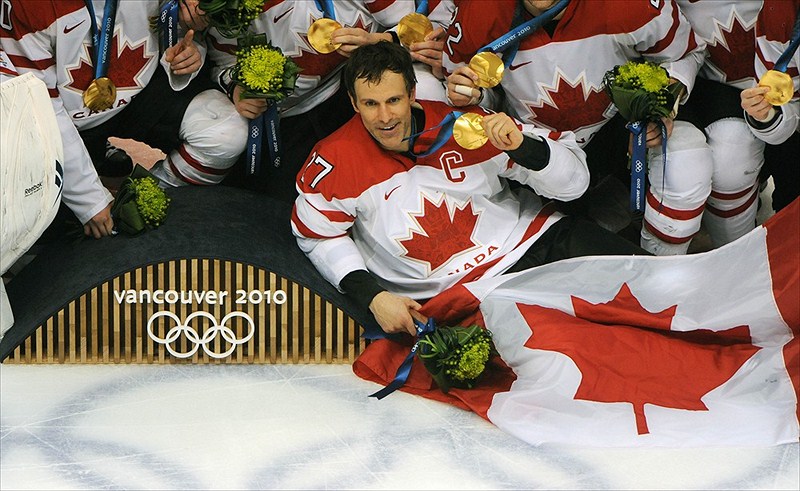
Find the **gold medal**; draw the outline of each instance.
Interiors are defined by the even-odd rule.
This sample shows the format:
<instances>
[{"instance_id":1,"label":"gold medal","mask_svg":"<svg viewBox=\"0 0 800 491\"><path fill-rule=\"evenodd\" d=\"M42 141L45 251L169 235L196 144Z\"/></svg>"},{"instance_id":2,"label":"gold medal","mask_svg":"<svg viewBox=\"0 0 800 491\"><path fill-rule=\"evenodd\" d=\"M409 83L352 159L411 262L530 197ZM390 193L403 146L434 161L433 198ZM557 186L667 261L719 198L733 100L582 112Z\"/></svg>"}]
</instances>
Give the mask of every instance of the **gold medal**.
<instances>
[{"instance_id":1,"label":"gold medal","mask_svg":"<svg viewBox=\"0 0 800 491\"><path fill-rule=\"evenodd\" d=\"M769 87L770 91L764 95L765 99L773 106L783 105L791 100L794 92L794 88L792 79L788 74L774 70L768 70L761 78L758 83L759 86Z\"/></svg>"},{"instance_id":2,"label":"gold medal","mask_svg":"<svg viewBox=\"0 0 800 491\"><path fill-rule=\"evenodd\" d=\"M493 53L488 51L475 54L470 61L469 66L479 77L476 85L480 87L487 88L495 87L501 82L504 71L504 66L500 57Z\"/></svg>"},{"instance_id":3,"label":"gold medal","mask_svg":"<svg viewBox=\"0 0 800 491\"><path fill-rule=\"evenodd\" d=\"M312 23L308 30L307 35L309 42L316 51L322 54L327 54L336 51L342 44L333 44L331 40L332 33L336 30L342 28L341 24L334 20L326 18L321 18Z\"/></svg>"},{"instance_id":4,"label":"gold medal","mask_svg":"<svg viewBox=\"0 0 800 491\"><path fill-rule=\"evenodd\" d=\"M409 47L414 43L424 41L426 35L433 31L433 25L426 15L418 13L412 13L404 16L398 24L397 33L399 39L403 46Z\"/></svg>"},{"instance_id":5,"label":"gold medal","mask_svg":"<svg viewBox=\"0 0 800 491\"><path fill-rule=\"evenodd\" d=\"M113 82L108 77L102 77L92 81L88 88L83 93L83 101L86 107L94 111L100 111L111 108L116 100L116 88Z\"/></svg>"},{"instance_id":6,"label":"gold medal","mask_svg":"<svg viewBox=\"0 0 800 491\"><path fill-rule=\"evenodd\" d=\"M474 150L483 146L489 140L482 125L483 116L473 113L465 113L456 119L453 129L453 136L458 145L469 150Z\"/></svg>"}]
</instances>

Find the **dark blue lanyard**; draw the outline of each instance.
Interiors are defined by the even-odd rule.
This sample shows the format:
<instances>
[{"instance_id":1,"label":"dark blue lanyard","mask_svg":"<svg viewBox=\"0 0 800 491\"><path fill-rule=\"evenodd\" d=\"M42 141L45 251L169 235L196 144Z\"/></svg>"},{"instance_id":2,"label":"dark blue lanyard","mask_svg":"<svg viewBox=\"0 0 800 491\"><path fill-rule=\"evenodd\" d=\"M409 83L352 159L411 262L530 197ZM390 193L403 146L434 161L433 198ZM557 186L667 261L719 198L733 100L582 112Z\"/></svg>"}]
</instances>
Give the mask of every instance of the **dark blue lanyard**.
<instances>
[{"instance_id":1,"label":"dark blue lanyard","mask_svg":"<svg viewBox=\"0 0 800 491\"><path fill-rule=\"evenodd\" d=\"M425 324L415 319L413 319L417 335L416 341L410 351L406 358L397 370L395 377L392 382L382 389L370 395L369 397L375 397L381 399L387 396L404 385L410 373L414 357L418 348L420 340L430 333L435 331L434 319L430 317Z\"/></svg>"},{"instance_id":2,"label":"dark blue lanyard","mask_svg":"<svg viewBox=\"0 0 800 491\"><path fill-rule=\"evenodd\" d=\"M94 63L95 67L94 78L98 79L106 76L109 64L109 54L111 42L113 35L117 5L117 0L106 0L105 3L101 29L98 29L95 16L95 12L91 0L84 0L89 11L92 31L92 39L94 51Z\"/></svg>"},{"instance_id":3,"label":"dark blue lanyard","mask_svg":"<svg viewBox=\"0 0 800 491\"><path fill-rule=\"evenodd\" d=\"M422 131L418 133L414 133L415 129L414 118L412 114L412 134L404 140L410 140L409 153L413 156L418 158L430 155L439 149L449 140L452 135L455 120L464 113L457 111L452 111L442 119L440 123L435 126ZM440 129L434 141L426 151L418 154L414 152L414 148L417 138L423 134L436 129Z\"/></svg>"},{"instance_id":4,"label":"dark blue lanyard","mask_svg":"<svg viewBox=\"0 0 800 491\"><path fill-rule=\"evenodd\" d=\"M159 26L159 30L161 34L161 46L164 49L174 46L177 42L178 8L179 10L178 0L168 0L161 9L158 21Z\"/></svg>"},{"instance_id":5,"label":"dark blue lanyard","mask_svg":"<svg viewBox=\"0 0 800 491\"><path fill-rule=\"evenodd\" d=\"M774 69L781 72L786 72L790 60L800 44L800 10L798 10L790 39L789 45L776 62Z\"/></svg>"},{"instance_id":6,"label":"dark blue lanyard","mask_svg":"<svg viewBox=\"0 0 800 491\"><path fill-rule=\"evenodd\" d=\"M510 65L515 57L522 39L531 34L542 25L546 23L552 19L568 5L570 0L561 0L555 6L538 16L512 29L507 33L478 50L478 53L488 51L495 53L501 52L504 53L503 60L505 68ZM517 23L517 18L521 18L521 7L518 2L515 14L515 19L512 25Z\"/></svg>"},{"instance_id":7,"label":"dark blue lanyard","mask_svg":"<svg viewBox=\"0 0 800 491\"><path fill-rule=\"evenodd\" d=\"M417 4L415 12L423 15L427 15L428 13L428 0L415 0L416 4Z\"/></svg>"}]
</instances>

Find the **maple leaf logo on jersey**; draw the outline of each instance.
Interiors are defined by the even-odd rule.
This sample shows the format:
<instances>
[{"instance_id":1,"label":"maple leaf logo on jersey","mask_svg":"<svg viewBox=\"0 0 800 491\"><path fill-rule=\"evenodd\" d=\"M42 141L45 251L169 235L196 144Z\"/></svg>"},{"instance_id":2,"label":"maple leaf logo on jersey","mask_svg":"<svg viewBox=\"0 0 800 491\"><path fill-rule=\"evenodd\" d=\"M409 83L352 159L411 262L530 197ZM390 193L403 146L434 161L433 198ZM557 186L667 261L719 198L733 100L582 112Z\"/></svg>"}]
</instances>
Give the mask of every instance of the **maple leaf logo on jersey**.
<instances>
[{"instance_id":1,"label":"maple leaf logo on jersey","mask_svg":"<svg viewBox=\"0 0 800 491\"><path fill-rule=\"evenodd\" d=\"M540 85L541 98L538 104L527 104L532 114L531 119L553 131L575 131L604 123L610 116L608 115L611 102L608 96L601 87L591 87L582 74L573 81L568 81L559 70L556 74L555 83L551 86Z\"/></svg>"},{"instance_id":2,"label":"maple leaf logo on jersey","mask_svg":"<svg viewBox=\"0 0 800 491\"><path fill-rule=\"evenodd\" d=\"M700 411L708 410L701 398L727 381L760 349L753 346L748 325L718 331L700 330L685 332L669 330L678 305L656 312L651 312L642 306L627 284L623 284L616 296L610 302L593 304L572 295L573 316L559 310L517 303L518 308L532 332L525 344L527 348L559 352L571 358L581 372L581 381L573 399L606 403L632 403L638 435L649 433L644 408L645 404L677 409ZM630 350L632 346L647 347L641 351Z\"/></svg>"},{"instance_id":3,"label":"maple leaf logo on jersey","mask_svg":"<svg viewBox=\"0 0 800 491\"><path fill-rule=\"evenodd\" d=\"M313 76L324 77L342 62L346 61L346 58L336 52L325 54L318 53L313 48L308 40L307 31L301 32L295 31L295 35L299 36L305 44L306 48L301 47L298 56L293 56L293 60L302 68L301 75L306 76ZM369 33L373 23L364 20L361 13L359 13L356 22L352 25L344 25L343 27L361 28ZM310 14L309 17L309 25L320 18Z\"/></svg>"},{"instance_id":4,"label":"maple leaf logo on jersey","mask_svg":"<svg viewBox=\"0 0 800 491\"><path fill-rule=\"evenodd\" d=\"M424 198L422 213L416 214L409 214L423 232L411 231L411 238L398 241L405 250L406 257L428 263L432 272L447 262L454 256L479 245L471 239L480 214L473 212L471 201L461 208L456 207L451 217L444 199L438 205Z\"/></svg>"},{"instance_id":5,"label":"maple leaf logo on jersey","mask_svg":"<svg viewBox=\"0 0 800 491\"><path fill-rule=\"evenodd\" d=\"M731 83L750 78L755 78L754 60L755 52L754 26L745 27L734 11L729 27L717 23L719 36L713 44L709 43L708 50L710 55L706 62L721 74L727 82Z\"/></svg>"},{"instance_id":6,"label":"maple leaf logo on jersey","mask_svg":"<svg viewBox=\"0 0 800 491\"><path fill-rule=\"evenodd\" d=\"M151 57L147 55L145 50L146 40L136 45L131 45L126 42L120 50L118 46L118 35L114 34L109 51L109 63L108 76L114 83L118 90L137 88L145 86L138 79L140 74L149 61ZM82 93L90 84L94 78L94 67L88 60L93 59L89 54L90 45L84 44L85 55L81 57L81 61L78 67L67 69L72 82L67 83L66 87Z\"/></svg>"}]
</instances>

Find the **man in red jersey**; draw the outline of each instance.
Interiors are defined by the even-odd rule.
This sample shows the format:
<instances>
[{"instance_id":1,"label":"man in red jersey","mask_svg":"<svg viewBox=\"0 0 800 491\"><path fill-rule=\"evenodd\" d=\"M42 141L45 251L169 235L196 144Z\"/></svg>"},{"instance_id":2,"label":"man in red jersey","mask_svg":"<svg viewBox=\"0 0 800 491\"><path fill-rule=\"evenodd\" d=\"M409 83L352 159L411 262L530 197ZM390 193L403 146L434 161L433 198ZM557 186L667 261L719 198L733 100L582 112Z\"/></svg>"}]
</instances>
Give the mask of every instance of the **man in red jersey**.
<instances>
[{"instance_id":1,"label":"man in red jersey","mask_svg":"<svg viewBox=\"0 0 800 491\"><path fill-rule=\"evenodd\" d=\"M464 149L447 135L452 108L438 101L415 101L415 79L409 52L394 43L382 42L356 49L344 68L344 83L357 115L341 128L317 144L297 178L299 193L292 216L292 226L300 247L329 282L369 309L385 332L414 332L410 311L420 309L420 302L455 284L580 255L647 253L630 243L590 222L561 215L551 206L545 206L540 196L568 201L584 193L589 179L584 154L569 132L555 138L548 131L524 125L503 113L491 113L474 106L464 110L480 115L488 143L476 149ZM526 188L510 189L508 179L528 185L536 194ZM423 128L435 128L444 121L442 138Z\"/></svg>"}]
</instances>

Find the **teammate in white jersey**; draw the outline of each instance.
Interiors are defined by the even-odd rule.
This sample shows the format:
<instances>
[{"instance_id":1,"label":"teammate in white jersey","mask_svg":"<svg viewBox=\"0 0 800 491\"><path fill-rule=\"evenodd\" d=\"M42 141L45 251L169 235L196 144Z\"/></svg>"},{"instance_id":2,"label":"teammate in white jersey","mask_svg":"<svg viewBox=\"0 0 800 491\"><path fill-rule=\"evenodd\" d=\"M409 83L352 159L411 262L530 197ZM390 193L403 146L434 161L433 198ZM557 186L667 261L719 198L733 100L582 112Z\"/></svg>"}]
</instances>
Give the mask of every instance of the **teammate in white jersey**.
<instances>
[{"instance_id":1,"label":"teammate in white jersey","mask_svg":"<svg viewBox=\"0 0 800 491\"><path fill-rule=\"evenodd\" d=\"M436 130L422 132L443 122L453 108L436 101L415 101L415 80L409 53L394 43L382 42L357 49L344 67L344 82L357 115L340 129L317 144L296 180L300 191L290 220L299 245L325 279L369 309L385 332L414 332L410 310L420 309L420 302L455 284L579 255L647 253L630 243L590 222L563 216L550 205L544 205L540 197L568 200L581 196L590 182L584 154L571 133L554 134L519 122L503 113L492 113L475 106L464 110L481 114L489 143L471 151L458 146L451 137L438 139ZM525 188L510 190L508 178L530 186L538 195Z\"/></svg>"},{"instance_id":2,"label":"teammate in white jersey","mask_svg":"<svg viewBox=\"0 0 800 491\"><path fill-rule=\"evenodd\" d=\"M265 34L269 42L289 57L301 68L293 94L280 103L280 165L268 161L269 153L265 149L261 154L263 163L258 175L245 175L244 170L229 178L227 183L263 192L281 200L292 202L297 195L294 183L295 177L314 144L337 129L354 115L344 90L340 88L340 66L357 46L397 38L388 31L406 15L414 11L414 0L353 0L332 2L332 12L327 13L343 26L332 33L332 44L342 44L335 52L324 54L316 52L307 39L307 32L311 24L324 16L324 2L312 0L277 0L264 3L264 11L249 25L249 34ZM420 77L425 77L427 97L444 100L444 87L434 74L440 72L443 40L445 23L450 21L453 0L434 0L429 3L430 18L438 28L428 40L410 48L416 60ZM236 61L237 40L226 37L212 27L208 32L210 59L215 63L214 74L221 87L226 90L239 113L250 120L264 113L268 104L262 99L244 99L240 97L242 89L231 81L230 72Z\"/></svg>"},{"instance_id":3,"label":"teammate in white jersey","mask_svg":"<svg viewBox=\"0 0 800 491\"><path fill-rule=\"evenodd\" d=\"M764 164L770 169L785 167L785 161L797 157L800 135L795 135L793 140L779 145L769 145L752 134L744 118L740 104L740 91L756 86L757 77L754 65L756 40L755 30L764 2L760 0L745 1L723 0L704 2L676 0L698 35L704 39L708 53L689 100L681 110L681 116L691 121L705 132L714 157L712 188L703 217L703 223L716 248L744 235L755 227L759 193L759 176L764 174ZM768 2L764 17L777 17ZM780 191L775 197L780 199Z\"/></svg>"},{"instance_id":4,"label":"teammate in white jersey","mask_svg":"<svg viewBox=\"0 0 800 491\"><path fill-rule=\"evenodd\" d=\"M741 105L747 114L746 118L750 131L758 138L769 144L791 145L786 159L774 162L771 172L775 182L775 190L773 194L773 207L777 210L797 198L800 187L800 165L797 165L797 156L800 152L800 145L798 136L800 113L800 51L795 51L786 63L785 73L791 77L794 91L790 101L784 105L772 106L763 98L768 89L761 87L750 87L741 92ZM765 0L763 9L756 24L756 45L755 68L758 79L769 69L775 69L779 60L790 44L790 39L798 34L798 21L800 1L796 0L787 1Z\"/></svg>"},{"instance_id":5,"label":"teammate in white jersey","mask_svg":"<svg viewBox=\"0 0 800 491\"><path fill-rule=\"evenodd\" d=\"M663 66L672 78L690 90L703 59L703 47L672 0L572 0L548 22L519 39L517 52L512 51L513 42L504 43L501 50L505 67L501 85L509 110L522 120L555 131L573 131L586 153L594 184L606 175L615 174L624 180L628 135L624 123L603 88L603 77L608 70L632 60L648 60ZM699 231L705 202L711 190L712 156L702 132L689 123L664 117L669 138L665 154L662 150L660 132L652 123L647 134L649 181L640 240L642 247L658 255L685 254L692 238ZM546 14L561 2L557 0L496 0L493 9L485 9L485 2L474 0L458 3L445 45L443 64L448 76L448 95L455 105L476 103L477 97L456 92L456 86L473 89L478 76L466 64L482 48L512 32L513 28ZM494 90L484 90L485 104L492 107Z\"/></svg>"},{"instance_id":6,"label":"teammate in white jersey","mask_svg":"<svg viewBox=\"0 0 800 491\"><path fill-rule=\"evenodd\" d=\"M219 182L244 149L246 122L230 106L224 94L214 89L205 77L196 77L206 50L196 42L185 39L174 47L160 50L158 33L149 23L159 15L159 1L80 0L42 1L4 0L0 22L0 43L20 72L32 72L45 81L50 93L61 131L65 152L65 184L64 201L94 236L111 233L110 204L112 197L100 184L93 162L102 170L108 136L132 138L163 150L168 155L163 165L186 177L173 185L186 183L211 184ZM105 65L105 76L117 88L109 108L89 109L83 95L97 78L98 65ZM95 48L99 45L108 49L105 63L97 62ZM101 26L114 26L105 33L101 35Z\"/></svg>"}]
</instances>

